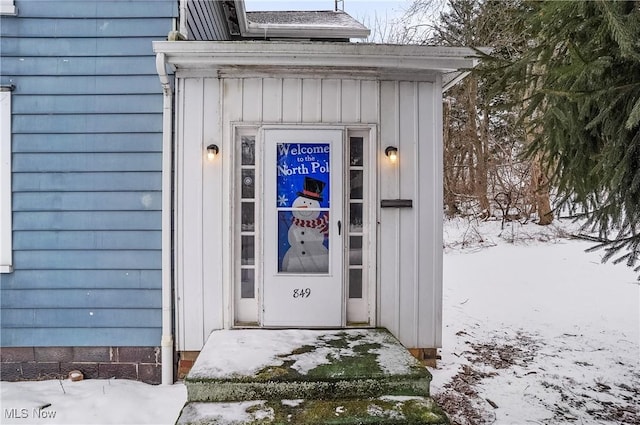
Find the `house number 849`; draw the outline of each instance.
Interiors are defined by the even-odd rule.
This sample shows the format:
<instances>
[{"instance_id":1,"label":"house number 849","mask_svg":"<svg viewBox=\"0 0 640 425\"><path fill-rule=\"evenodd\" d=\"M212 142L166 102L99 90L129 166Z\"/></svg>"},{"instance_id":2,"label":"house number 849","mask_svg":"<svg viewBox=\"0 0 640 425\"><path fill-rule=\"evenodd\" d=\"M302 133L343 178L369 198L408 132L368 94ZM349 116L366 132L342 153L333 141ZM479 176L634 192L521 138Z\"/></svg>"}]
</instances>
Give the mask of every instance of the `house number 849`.
<instances>
[{"instance_id":1,"label":"house number 849","mask_svg":"<svg viewBox=\"0 0 640 425\"><path fill-rule=\"evenodd\" d=\"M310 296L311 290L310 288L305 288L301 289L294 289L293 294L293 298L307 298Z\"/></svg>"}]
</instances>

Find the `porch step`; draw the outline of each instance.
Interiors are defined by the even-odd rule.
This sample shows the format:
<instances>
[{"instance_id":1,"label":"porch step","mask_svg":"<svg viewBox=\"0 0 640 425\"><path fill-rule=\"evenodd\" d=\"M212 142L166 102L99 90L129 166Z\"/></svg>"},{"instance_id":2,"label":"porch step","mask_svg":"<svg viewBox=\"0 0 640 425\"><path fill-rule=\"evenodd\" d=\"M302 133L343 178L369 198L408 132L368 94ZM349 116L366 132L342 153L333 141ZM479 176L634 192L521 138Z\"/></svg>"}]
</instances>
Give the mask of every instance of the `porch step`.
<instances>
[{"instance_id":1,"label":"porch step","mask_svg":"<svg viewBox=\"0 0 640 425\"><path fill-rule=\"evenodd\" d=\"M338 424L344 425L369 424L449 424L448 420L442 410L429 397L389 396L362 400L347 399L343 400L311 400L253 401L222 403L205 403L199 402L187 403L176 425L200 425L299 424L311 425Z\"/></svg>"},{"instance_id":2,"label":"porch step","mask_svg":"<svg viewBox=\"0 0 640 425\"><path fill-rule=\"evenodd\" d=\"M429 396L430 373L387 331L382 329L320 331L312 330L230 330L213 332L190 372L185 379L189 401L235 401L287 399L323 399L373 397L388 395L406 395Z\"/></svg>"},{"instance_id":3,"label":"porch step","mask_svg":"<svg viewBox=\"0 0 640 425\"><path fill-rule=\"evenodd\" d=\"M447 423L446 417L429 397L430 372L385 329L362 329L323 331L319 330L261 330L225 330L213 332L185 380L189 399L179 418L178 424L333 424L410 424Z\"/></svg>"}]
</instances>

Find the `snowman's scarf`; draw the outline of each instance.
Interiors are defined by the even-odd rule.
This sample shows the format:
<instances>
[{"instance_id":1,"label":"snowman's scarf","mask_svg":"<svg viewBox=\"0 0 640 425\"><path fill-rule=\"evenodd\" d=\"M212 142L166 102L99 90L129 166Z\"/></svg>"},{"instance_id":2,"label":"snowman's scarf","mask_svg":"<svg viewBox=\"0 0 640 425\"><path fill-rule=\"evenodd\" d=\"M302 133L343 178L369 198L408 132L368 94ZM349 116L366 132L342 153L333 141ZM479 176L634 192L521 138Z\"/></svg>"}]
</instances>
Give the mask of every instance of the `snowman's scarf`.
<instances>
[{"instance_id":1,"label":"snowman's scarf","mask_svg":"<svg viewBox=\"0 0 640 425\"><path fill-rule=\"evenodd\" d=\"M292 224L299 227L313 228L317 230L326 236L329 232L328 224L329 220L328 218L328 214L324 214L317 219L311 220L301 219L297 218L293 218Z\"/></svg>"}]
</instances>

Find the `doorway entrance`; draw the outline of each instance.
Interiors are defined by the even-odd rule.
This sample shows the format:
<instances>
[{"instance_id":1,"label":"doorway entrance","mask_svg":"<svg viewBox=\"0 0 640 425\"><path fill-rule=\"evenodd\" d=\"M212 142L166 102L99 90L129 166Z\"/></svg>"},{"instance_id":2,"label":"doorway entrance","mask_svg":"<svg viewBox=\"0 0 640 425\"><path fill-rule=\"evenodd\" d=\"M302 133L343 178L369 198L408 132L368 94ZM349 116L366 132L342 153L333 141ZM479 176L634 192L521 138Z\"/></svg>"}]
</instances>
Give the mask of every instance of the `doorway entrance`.
<instances>
[{"instance_id":1,"label":"doorway entrance","mask_svg":"<svg viewBox=\"0 0 640 425\"><path fill-rule=\"evenodd\" d=\"M343 322L343 255L342 158L343 130L266 130L264 132L264 201L263 273L262 322L264 326L306 326L340 327Z\"/></svg>"},{"instance_id":2,"label":"doorway entrance","mask_svg":"<svg viewBox=\"0 0 640 425\"><path fill-rule=\"evenodd\" d=\"M344 128L301 128L264 127L249 129L236 128L236 209L236 274L234 289L234 326L295 327L342 327L352 323L371 325L371 299L375 290L370 283L374 276L369 267L376 259L371 260L369 223L375 221L367 211L371 191L367 163L368 132L364 131L350 131Z\"/></svg>"}]
</instances>

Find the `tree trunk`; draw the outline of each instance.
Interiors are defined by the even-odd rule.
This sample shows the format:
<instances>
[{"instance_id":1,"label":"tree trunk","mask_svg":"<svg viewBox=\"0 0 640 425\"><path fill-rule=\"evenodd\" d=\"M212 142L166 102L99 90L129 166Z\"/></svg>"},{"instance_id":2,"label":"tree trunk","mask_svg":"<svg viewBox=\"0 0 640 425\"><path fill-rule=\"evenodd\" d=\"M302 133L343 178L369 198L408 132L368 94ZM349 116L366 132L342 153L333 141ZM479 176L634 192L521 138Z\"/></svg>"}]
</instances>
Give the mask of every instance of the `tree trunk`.
<instances>
[{"instance_id":1,"label":"tree trunk","mask_svg":"<svg viewBox=\"0 0 640 425\"><path fill-rule=\"evenodd\" d=\"M546 174L542 160L541 154L536 154L531 161L531 192L533 196L532 202L538 214L539 219L538 224L543 225L548 225L552 223L554 218L550 201L550 193L549 180ZM526 139L527 145L531 145L535 136L531 131L530 121L527 119L525 123ZM526 98L529 98L536 88L537 82L535 85L531 84L526 91ZM541 75L543 72L536 63L532 69L533 74ZM541 131L538 128L532 131Z\"/></svg>"},{"instance_id":2,"label":"tree trunk","mask_svg":"<svg viewBox=\"0 0 640 425\"><path fill-rule=\"evenodd\" d=\"M538 225L548 225L553 222L554 216L551 206L550 200L549 181L543 168L541 159L538 154L532 159L531 170L531 189L533 197L533 202L539 217Z\"/></svg>"},{"instance_id":3,"label":"tree trunk","mask_svg":"<svg viewBox=\"0 0 640 425\"><path fill-rule=\"evenodd\" d=\"M491 207L488 199L487 150L482 136L479 134L477 120L478 110L477 112L478 84L477 77L470 75L467 79L467 135L468 141L473 148L475 159L475 175L470 183L474 189L474 193L479 203L481 218L488 218L491 214Z\"/></svg>"},{"instance_id":4,"label":"tree trunk","mask_svg":"<svg viewBox=\"0 0 640 425\"><path fill-rule=\"evenodd\" d=\"M456 188L455 157L455 152L451 142L450 116L451 112L451 106L449 101L445 99L443 102L443 140L444 168L443 176L444 202L446 209L446 214L449 218L453 217L459 213L459 208L457 204L455 192Z\"/></svg>"}]
</instances>

